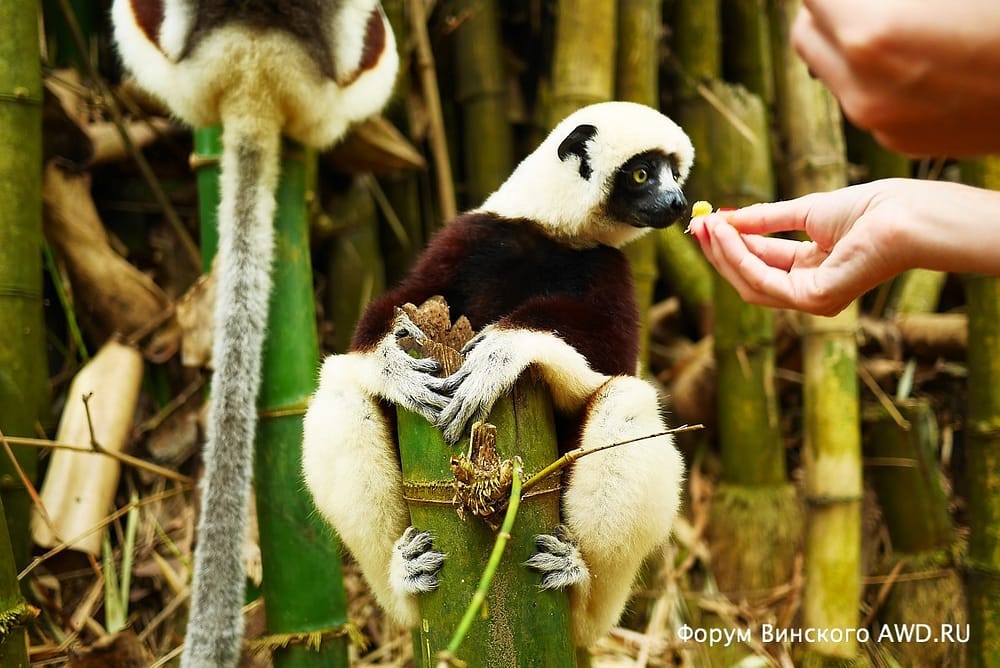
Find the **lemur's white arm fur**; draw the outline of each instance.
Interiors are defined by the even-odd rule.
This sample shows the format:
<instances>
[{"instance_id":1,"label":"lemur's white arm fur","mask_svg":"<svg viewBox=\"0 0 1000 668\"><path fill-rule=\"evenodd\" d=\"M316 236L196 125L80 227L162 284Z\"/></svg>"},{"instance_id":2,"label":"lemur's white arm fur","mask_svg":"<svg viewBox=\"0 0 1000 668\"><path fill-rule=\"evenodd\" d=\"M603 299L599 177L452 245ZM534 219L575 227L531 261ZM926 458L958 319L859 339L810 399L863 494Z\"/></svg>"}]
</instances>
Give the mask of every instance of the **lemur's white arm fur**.
<instances>
[{"instance_id":1,"label":"lemur's white arm fur","mask_svg":"<svg viewBox=\"0 0 1000 668\"><path fill-rule=\"evenodd\" d=\"M228 0L115 0L112 11L118 50L139 84L161 99L182 120L194 126L223 125L219 219L218 283L213 350L214 371L195 559L194 589L182 663L187 668L235 667L241 651L245 575L242 559L248 508L262 351L271 285L272 228L282 133L311 146L326 147L341 137L350 123L376 113L387 101L399 65L393 36L376 0L277 1L273 3L244 3Z\"/></svg>"}]
</instances>

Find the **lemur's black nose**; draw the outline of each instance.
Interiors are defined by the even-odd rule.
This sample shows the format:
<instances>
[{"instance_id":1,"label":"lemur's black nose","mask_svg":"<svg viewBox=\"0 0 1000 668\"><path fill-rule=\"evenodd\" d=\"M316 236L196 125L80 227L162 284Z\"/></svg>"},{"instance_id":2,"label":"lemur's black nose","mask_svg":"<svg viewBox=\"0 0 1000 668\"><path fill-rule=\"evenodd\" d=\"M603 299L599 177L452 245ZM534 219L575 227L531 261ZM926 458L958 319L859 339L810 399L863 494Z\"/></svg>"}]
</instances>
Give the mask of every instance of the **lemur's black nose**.
<instances>
[{"instance_id":1,"label":"lemur's black nose","mask_svg":"<svg viewBox=\"0 0 1000 668\"><path fill-rule=\"evenodd\" d=\"M665 228L687 216L689 208L688 202L679 187L668 187L657 193L648 206L641 207L638 213L639 226L650 227L658 229Z\"/></svg>"}]
</instances>

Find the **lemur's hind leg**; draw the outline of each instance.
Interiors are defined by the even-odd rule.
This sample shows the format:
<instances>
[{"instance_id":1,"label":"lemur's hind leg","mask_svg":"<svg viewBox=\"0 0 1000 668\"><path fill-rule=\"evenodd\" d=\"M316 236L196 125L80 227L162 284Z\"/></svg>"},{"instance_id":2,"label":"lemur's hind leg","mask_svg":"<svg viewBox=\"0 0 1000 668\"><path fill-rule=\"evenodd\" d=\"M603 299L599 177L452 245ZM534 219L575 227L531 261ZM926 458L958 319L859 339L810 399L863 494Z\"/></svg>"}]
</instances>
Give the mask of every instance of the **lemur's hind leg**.
<instances>
[{"instance_id":1,"label":"lemur's hind leg","mask_svg":"<svg viewBox=\"0 0 1000 668\"><path fill-rule=\"evenodd\" d=\"M679 504L679 496L683 475L683 461L670 436L666 435L616 447L583 457L573 464L563 500L563 519L569 534L556 535L559 545L553 543L549 551L563 554L566 568L578 570L581 556L587 570L581 578L577 572L569 581L576 581L570 589L575 638L578 645L586 647L606 632L617 620L628 598L633 581L642 561L656 547L666 541ZM580 440L581 447L589 448L663 432L665 428L654 387L637 378L618 375L596 390L588 405ZM550 573L547 577L558 579L558 575ZM547 548L540 543L541 552Z\"/></svg>"},{"instance_id":2,"label":"lemur's hind leg","mask_svg":"<svg viewBox=\"0 0 1000 668\"><path fill-rule=\"evenodd\" d=\"M331 524L359 564L379 602L397 622L410 627L418 622L418 613L413 590L393 581L393 576L401 572L420 575L419 581L426 583L440 566L443 555L436 560L429 545L422 550L406 552L423 561L411 566L400 564L401 556L393 546L409 525L409 515L404 498L395 434L385 413L387 409L377 398L382 392L381 385L394 382L385 372L406 360L397 358L387 343L384 353L394 358L387 366L381 354L353 353L329 357L323 365L319 386L304 420L303 474L318 509ZM397 349L392 331L391 345Z\"/></svg>"}]
</instances>

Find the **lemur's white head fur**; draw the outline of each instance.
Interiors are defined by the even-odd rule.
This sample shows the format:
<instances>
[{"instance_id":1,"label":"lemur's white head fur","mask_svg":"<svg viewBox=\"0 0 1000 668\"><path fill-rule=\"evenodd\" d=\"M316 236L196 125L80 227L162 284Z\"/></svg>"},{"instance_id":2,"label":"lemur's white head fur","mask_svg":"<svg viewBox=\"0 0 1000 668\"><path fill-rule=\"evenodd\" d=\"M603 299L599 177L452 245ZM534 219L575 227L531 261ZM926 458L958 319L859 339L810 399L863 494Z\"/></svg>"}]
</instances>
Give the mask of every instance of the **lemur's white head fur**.
<instances>
[{"instance_id":1,"label":"lemur's white head fur","mask_svg":"<svg viewBox=\"0 0 1000 668\"><path fill-rule=\"evenodd\" d=\"M665 115L645 105L627 102L607 102L587 106L573 113L560 122L536 150L524 159L507 180L477 209L504 217L530 219L543 226L555 237L580 246L603 244L617 247L641 235L651 227L665 227L681 215L668 212L652 221L647 217L640 222L622 214L621 207L608 207L621 179L641 171L643 181L652 177L649 186L665 197L671 197L671 211L686 205L680 190L693 162L694 148L686 133ZM637 164L649 167L642 170L635 168ZM643 163L643 156L653 159Z\"/></svg>"}]
</instances>

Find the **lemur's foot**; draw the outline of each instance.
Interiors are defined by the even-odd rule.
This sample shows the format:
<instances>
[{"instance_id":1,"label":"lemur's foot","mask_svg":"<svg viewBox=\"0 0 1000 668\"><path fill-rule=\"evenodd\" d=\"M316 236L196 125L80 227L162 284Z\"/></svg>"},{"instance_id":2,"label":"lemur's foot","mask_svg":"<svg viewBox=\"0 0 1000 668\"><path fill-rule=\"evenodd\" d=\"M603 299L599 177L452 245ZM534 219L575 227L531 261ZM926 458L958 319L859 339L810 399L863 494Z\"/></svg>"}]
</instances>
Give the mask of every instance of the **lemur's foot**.
<instances>
[{"instance_id":1,"label":"lemur's foot","mask_svg":"<svg viewBox=\"0 0 1000 668\"><path fill-rule=\"evenodd\" d=\"M541 589L562 589L585 581L589 576L589 571L576 543L565 526L560 525L550 534L541 534L534 537L537 551L524 563L529 567L542 573Z\"/></svg>"},{"instance_id":2,"label":"lemur's foot","mask_svg":"<svg viewBox=\"0 0 1000 668\"><path fill-rule=\"evenodd\" d=\"M410 525L394 544L390 568L390 575L394 588L408 594L417 594L431 591L439 587L438 572L445 561L445 554L433 549L433 537L429 532L419 531Z\"/></svg>"}]
</instances>

